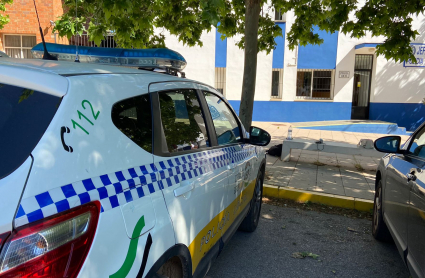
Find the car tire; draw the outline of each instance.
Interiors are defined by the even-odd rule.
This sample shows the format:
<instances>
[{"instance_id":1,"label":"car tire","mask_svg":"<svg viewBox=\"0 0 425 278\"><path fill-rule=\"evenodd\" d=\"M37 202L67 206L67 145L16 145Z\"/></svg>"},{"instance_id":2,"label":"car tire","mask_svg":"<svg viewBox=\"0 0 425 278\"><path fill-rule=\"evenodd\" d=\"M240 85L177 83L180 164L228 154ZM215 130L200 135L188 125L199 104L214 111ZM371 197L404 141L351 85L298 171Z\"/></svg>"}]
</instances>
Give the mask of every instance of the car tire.
<instances>
[{"instance_id":1,"label":"car tire","mask_svg":"<svg viewBox=\"0 0 425 278\"><path fill-rule=\"evenodd\" d=\"M251 201L251 205L250 210L243 221L239 227L240 232L241 231L248 232L254 232L257 228L261 211L262 200L263 186L263 182L264 176L263 169L261 169L258 173L254 190L253 197Z\"/></svg>"},{"instance_id":2,"label":"car tire","mask_svg":"<svg viewBox=\"0 0 425 278\"><path fill-rule=\"evenodd\" d=\"M380 241L391 241L392 239L391 235L385 222L384 221L383 217L382 194L382 180L379 180L378 183L375 194L373 212L372 229L372 233L375 238L376 239Z\"/></svg>"}]
</instances>

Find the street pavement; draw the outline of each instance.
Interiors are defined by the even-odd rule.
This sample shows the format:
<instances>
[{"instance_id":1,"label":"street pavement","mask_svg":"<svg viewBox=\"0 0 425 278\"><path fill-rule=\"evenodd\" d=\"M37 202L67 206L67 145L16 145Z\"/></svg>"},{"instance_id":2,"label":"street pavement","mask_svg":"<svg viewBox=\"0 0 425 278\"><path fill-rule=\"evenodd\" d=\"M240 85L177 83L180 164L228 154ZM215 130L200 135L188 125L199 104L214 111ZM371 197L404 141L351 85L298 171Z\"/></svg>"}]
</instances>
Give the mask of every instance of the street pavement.
<instances>
[{"instance_id":1,"label":"street pavement","mask_svg":"<svg viewBox=\"0 0 425 278\"><path fill-rule=\"evenodd\" d=\"M269 185L316 192L364 199L373 200L374 196L375 182L375 175L380 159L371 157L357 156L295 149L291 151L291 158L289 162L283 162L277 157L267 156L267 163L265 177L265 183ZM292 132L294 138L311 140L313 139L317 140L321 138L326 142L342 142L356 145L362 139L368 139L375 140L380 137L388 135L389 134L377 134L352 132L300 129L294 128ZM271 134L272 138L271 142L268 147L282 143L287 134L290 123L254 122L253 125L265 129ZM407 140L408 136L401 136L403 141Z\"/></svg>"},{"instance_id":2,"label":"street pavement","mask_svg":"<svg viewBox=\"0 0 425 278\"><path fill-rule=\"evenodd\" d=\"M233 237L212 266L206 277L210 278L239 277L249 278L254 277L350 277L409 277L409 273L396 249L394 243L384 243L376 241L371 234L371 220L349 218L342 215L327 214L315 211L307 211L294 208L273 206L263 203L261 218L257 230L253 233L236 232ZM302 259L291 257L295 252L305 252L319 255L316 259L309 257Z\"/></svg>"}]
</instances>

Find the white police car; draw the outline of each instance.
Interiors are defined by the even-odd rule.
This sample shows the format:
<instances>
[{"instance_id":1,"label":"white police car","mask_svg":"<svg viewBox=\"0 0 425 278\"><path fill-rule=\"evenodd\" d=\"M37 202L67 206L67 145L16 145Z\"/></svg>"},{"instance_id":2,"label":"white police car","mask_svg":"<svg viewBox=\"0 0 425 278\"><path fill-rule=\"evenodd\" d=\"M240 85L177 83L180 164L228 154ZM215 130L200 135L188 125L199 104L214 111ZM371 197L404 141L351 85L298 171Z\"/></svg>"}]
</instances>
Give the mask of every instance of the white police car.
<instances>
[{"instance_id":1,"label":"white police car","mask_svg":"<svg viewBox=\"0 0 425 278\"><path fill-rule=\"evenodd\" d=\"M259 219L265 163L265 151L261 146L269 144L270 134L258 128L251 128L249 135L228 103L215 89L201 83L170 75L123 67L98 65L102 63L146 68L161 67L171 72L183 70L186 62L180 54L166 49L148 50L93 49L81 47L79 51L81 63L61 61L0 59L0 277L204 277L212 262L237 228L247 231L255 230ZM48 44L49 52L63 60L74 61L76 47ZM43 48L38 44L32 51L38 57Z\"/></svg>"}]
</instances>

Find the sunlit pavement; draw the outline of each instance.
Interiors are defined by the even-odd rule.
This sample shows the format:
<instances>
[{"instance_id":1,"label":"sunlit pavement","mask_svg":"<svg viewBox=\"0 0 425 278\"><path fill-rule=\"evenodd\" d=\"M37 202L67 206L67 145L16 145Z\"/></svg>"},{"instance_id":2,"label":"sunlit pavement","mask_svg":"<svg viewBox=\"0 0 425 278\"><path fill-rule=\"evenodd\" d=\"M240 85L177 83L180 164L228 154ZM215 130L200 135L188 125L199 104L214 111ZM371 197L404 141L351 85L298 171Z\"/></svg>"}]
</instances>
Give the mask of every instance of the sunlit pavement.
<instances>
[{"instance_id":1,"label":"sunlit pavement","mask_svg":"<svg viewBox=\"0 0 425 278\"><path fill-rule=\"evenodd\" d=\"M289 162L283 162L277 157L268 156L266 170L265 183L271 185L310 191L372 200L374 195L375 177L376 169L380 159L371 157L358 156L302 150L291 150L291 158ZM341 142L353 144L357 144L361 139L370 139L374 140L388 134L380 134L334 131L325 131L293 128L292 133L294 138L319 140L321 138L326 142ZM272 135L272 140L268 147L282 143L288 132L289 123L253 122L253 125L267 130ZM408 136L401 136L403 141L407 140Z\"/></svg>"},{"instance_id":2,"label":"sunlit pavement","mask_svg":"<svg viewBox=\"0 0 425 278\"><path fill-rule=\"evenodd\" d=\"M253 278L264 277L358 277L409 277L409 273L404 264L393 243L384 243L376 241L371 234L371 221L363 219L354 219L338 215L334 215L311 211L306 211L289 208L263 205L261 218L257 230L253 233L237 232L213 264L207 276L208 278L239 277ZM293 258L292 255L297 252L306 252L303 254L319 255L316 259L309 257L302 259Z\"/></svg>"}]
</instances>

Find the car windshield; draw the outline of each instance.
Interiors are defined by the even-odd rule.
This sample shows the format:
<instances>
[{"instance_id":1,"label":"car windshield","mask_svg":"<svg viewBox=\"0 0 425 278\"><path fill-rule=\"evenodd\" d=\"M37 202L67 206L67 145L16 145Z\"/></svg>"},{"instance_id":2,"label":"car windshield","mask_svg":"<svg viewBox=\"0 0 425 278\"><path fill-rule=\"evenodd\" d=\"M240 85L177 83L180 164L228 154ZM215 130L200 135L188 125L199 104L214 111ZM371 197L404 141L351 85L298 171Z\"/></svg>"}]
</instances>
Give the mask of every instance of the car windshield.
<instances>
[{"instance_id":1,"label":"car windshield","mask_svg":"<svg viewBox=\"0 0 425 278\"><path fill-rule=\"evenodd\" d=\"M25 88L10 85L0 84L0 175L0 179L8 175L21 165L28 157L38 142L50 123L59 105L61 99L59 97Z\"/></svg>"}]
</instances>

